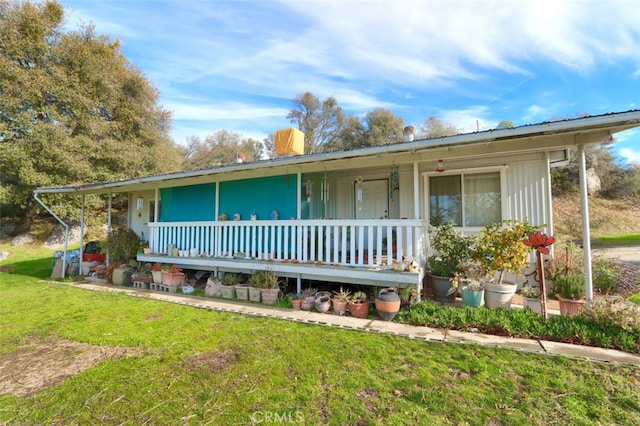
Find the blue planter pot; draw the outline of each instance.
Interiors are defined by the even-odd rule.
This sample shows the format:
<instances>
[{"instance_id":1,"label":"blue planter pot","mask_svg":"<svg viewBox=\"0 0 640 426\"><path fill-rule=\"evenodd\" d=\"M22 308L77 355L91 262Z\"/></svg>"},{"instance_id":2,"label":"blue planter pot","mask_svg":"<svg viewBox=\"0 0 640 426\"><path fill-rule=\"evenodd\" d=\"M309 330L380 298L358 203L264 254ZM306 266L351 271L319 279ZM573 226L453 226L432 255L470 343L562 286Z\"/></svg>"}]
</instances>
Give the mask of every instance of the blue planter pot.
<instances>
[{"instance_id":1,"label":"blue planter pot","mask_svg":"<svg viewBox=\"0 0 640 426\"><path fill-rule=\"evenodd\" d=\"M484 290L478 290L480 291L473 290L469 290L464 288L461 290L462 298L462 304L466 306L479 307L484 305Z\"/></svg>"}]
</instances>

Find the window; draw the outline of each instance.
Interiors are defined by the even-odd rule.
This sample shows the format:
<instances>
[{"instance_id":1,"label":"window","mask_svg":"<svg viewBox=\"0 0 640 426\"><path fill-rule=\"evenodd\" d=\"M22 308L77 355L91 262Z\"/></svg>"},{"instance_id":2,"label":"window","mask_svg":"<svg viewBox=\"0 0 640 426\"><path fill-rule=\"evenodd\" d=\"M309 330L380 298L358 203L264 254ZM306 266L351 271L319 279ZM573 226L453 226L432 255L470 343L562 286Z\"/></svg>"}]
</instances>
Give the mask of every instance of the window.
<instances>
[{"instance_id":1,"label":"window","mask_svg":"<svg viewBox=\"0 0 640 426\"><path fill-rule=\"evenodd\" d=\"M459 226L483 226L489 223L501 221L501 205L500 172L475 173L429 177L429 209L430 217L441 216L445 222L452 221Z\"/></svg>"}]
</instances>

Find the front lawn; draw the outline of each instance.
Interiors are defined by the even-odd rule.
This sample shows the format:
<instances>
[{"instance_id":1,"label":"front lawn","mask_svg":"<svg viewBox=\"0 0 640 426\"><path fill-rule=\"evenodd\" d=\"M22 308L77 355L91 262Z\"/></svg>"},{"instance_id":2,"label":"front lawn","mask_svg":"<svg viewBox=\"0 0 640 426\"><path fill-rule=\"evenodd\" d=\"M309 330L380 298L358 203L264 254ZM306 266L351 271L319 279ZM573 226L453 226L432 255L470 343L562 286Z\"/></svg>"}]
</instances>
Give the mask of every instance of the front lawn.
<instances>
[{"instance_id":1,"label":"front lawn","mask_svg":"<svg viewBox=\"0 0 640 426\"><path fill-rule=\"evenodd\" d=\"M401 425L406 424L640 424L640 368L466 345L427 343L400 337L216 312L113 293L93 292L40 280L50 272L50 253L41 253L1 262L0 279L0 424L214 424L289 423L342 425L347 424ZM22 356L30 347L43 347L52 342L77 345L75 352L70 350L58 367L73 365L81 353L103 353L104 361L42 385L38 390L7 393L6 389L13 379L20 372L11 370L12 366L28 365L36 374L57 366L35 362L48 354L32 352L34 359Z\"/></svg>"}]
</instances>

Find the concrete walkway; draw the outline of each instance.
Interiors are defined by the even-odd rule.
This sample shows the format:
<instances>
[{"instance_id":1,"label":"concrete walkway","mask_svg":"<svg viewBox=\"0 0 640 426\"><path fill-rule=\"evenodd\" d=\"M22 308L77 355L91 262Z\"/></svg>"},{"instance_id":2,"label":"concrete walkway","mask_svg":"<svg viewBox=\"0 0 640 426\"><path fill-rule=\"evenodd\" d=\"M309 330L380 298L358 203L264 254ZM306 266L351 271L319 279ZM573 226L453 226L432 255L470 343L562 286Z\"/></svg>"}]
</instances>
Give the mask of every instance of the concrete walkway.
<instances>
[{"instance_id":1,"label":"concrete walkway","mask_svg":"<svg viewBox=\"0 0 640 426\"><path fill-rule=\"evenodd\" d=\"M89 281L68 283L74 287L95 291L100 291L126 293L131 296L180 304L197 308L260 317L275 318L291 321L394 335L431 342L473 344L515 350L543 355L556 355L580 358L596 361L617 363L640 366L640 356L620 351L540 340L505 337L475 333L408 325L374 319L365 319L274 307L262 304L216 299L178 294L162 293L117 286L113 286Z\"/></svg>"}]
</instances>

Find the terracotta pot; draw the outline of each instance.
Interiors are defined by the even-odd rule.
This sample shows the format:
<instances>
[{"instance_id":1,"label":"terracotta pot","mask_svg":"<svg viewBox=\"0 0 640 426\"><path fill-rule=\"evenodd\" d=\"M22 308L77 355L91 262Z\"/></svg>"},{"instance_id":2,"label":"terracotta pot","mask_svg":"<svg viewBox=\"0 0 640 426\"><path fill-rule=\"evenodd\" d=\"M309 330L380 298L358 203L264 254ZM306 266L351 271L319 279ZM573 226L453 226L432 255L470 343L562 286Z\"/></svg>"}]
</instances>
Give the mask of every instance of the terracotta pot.
<instances>
[{"instance_id":1,"label":"terracotta pot","mask_svg":"<svg viewBox=\"0 0 640 426\"><path fill-rule=\"evenodd\" d=\"M348 306L351 316L358 318L368 318L369 312L369 301L362 303L349 303Z\"/></svg>"},{"instance_id":2,"label":"terracotta pot","mask_svg":"<svg viewBox=\"0 0 640 426\"><path fill-rule=\"evenodd\" d=\"M315 298L311 299L312 298L306 298L302 300L301 305L301 309L304 310L309 311L314 304Z\"/></svg>"},{"instance_id":3,"label":"terracotta pot","mask_svg":"<svg viewBox=\"0 0 640 426\"><path fill-rule=\"evenodd\" d=\"M316 310L319 312L324 313L328 312L331 307L331 301L330 297L326 295L322 295L322 296L316 298L315 302L314 302Z\"/></svg>"},{"instance_id":4,"label":"terracotta pot","mask_svg":"<svg viewBox=\"0 0 640 426\"><path fill-rule=\"evenodd\" d=\"M180 272L174 273L166 271L162 271L162 284L164 285L171 286L175 286L180 285L184 277L184 273Z\"/></svg>"},{"instance_id":5,"label":"terracotta pot","mask_svg":"<svg viewBox=\"0 0 640 426\"><path fill-rule=\"evenodd\" d=\"M293 309L298 310L300 311L303 300L301 299L292 299L291 301Z\"/></svg>"},{"instance_id":6,"label":"terracotta pot","mask_svg":"<svg viewBox=\"0 0 640 426\"><path fill-rule=\"evenodd\" d=\"M561 315L575 316L582 312L585 308L586 302L585 300L581 300L565 299L558 295L556 295L559 302L559 306Z\"/></svg>"},{"instance_id":7,"label":"terracotta pot","mask_svg":"<svg viewBox=\"0 0 640 426\"><path fill-rule=\"evenodd\" d=\"M333 309L336 314L342 316L344 316L346 313L348 305L348 301L343 301L333 300Z\"/></svg>"},{"instance_id":8,"label":"terracotta pot","mask_svg":"<svg viewBox=\"0 0 640 426\"><path fill-rule=\"evenodd\" d=\"M375 300L375 306L379 316L386 321L391 321L396 315L400 309L401 301L399 296L394 289L381 289L378 295Z\"/></svg>"},{"instance_id":9,"label":"terracotta pot","mask_svg":"<svg viewBox=\"0 0 640 426\"><path fill-rule=\"evenodd\" d=\"M275 289L261 289L262 303L267 304L274 304L277 302L280 290L277 288Z\"/></svg>"}]
</instances>

